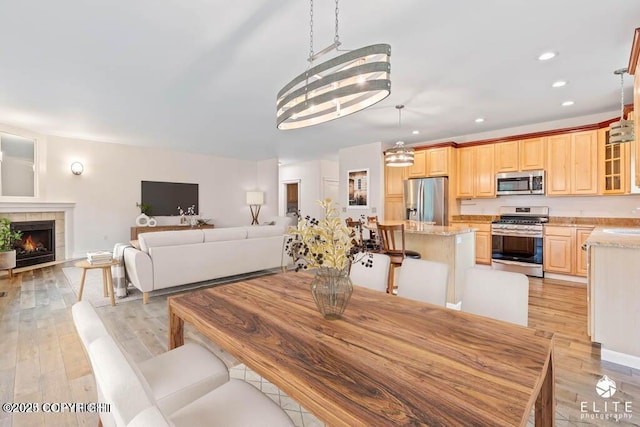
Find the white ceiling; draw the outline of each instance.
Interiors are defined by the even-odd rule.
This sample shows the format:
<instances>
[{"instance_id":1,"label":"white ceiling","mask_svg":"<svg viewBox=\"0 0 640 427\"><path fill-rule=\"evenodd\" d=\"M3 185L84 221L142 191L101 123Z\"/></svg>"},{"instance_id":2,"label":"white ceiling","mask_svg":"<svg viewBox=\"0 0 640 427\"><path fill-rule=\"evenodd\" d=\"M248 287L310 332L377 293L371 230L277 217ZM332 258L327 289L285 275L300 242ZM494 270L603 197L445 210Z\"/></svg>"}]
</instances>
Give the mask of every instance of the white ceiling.
<instances>
[{"instance_id":1,"label":"white ceiling","mask_svg":"<svg viewBox=\"0 0 640 427\"><path fill-rule=\"evenodd\" d=\"M343 0L340 4L340 38L345 50L378 43L391 44L392 93L388 98L368 109L334 121L299 130L279 131L275 125L275 101L278 90L306 68L309 49L309 3L301 0L139 0L100 2L73 0L0 1L0 123L51 135L165 148L252 160L278 158L283 162L335 157L339 148L381 141L388 147L400 138L409 144L620 109L619 78L612 71L627 66L634 29L640 25L640 1L636 0L430 0ZM333 43L334 1L315 0L314 51ZM535 58L549 49L560 53L555 59L543 63ZM625 103L631 103L632 76L625 75ZM553 89L551 83L562 78L570 82L565 88ZM405 104L400 127L395 104ZM560 107L564 100L576 101L572 107ZM487 119L480 125L473 121L479 116Z\"/></svg>"}]
</instances>

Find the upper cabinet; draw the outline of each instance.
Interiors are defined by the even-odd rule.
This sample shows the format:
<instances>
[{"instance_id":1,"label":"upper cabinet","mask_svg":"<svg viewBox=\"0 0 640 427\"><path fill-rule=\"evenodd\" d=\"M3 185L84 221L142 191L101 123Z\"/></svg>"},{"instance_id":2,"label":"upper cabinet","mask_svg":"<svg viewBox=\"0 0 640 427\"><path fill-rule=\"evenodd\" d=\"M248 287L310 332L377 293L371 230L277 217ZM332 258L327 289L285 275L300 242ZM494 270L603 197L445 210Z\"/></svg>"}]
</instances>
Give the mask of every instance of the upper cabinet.
<instances>
[{"instance_id":1,"label":"upper cabinet","mask_svg":"<svg viewBox=\"0 0 640 427\"><path fill-rule=\"evenodd\" d=\"M636 28L634 34L628 67L629 74L634 75L634 92L633 90L634 112L632 118L634 119L635 133L635 141L633 142L635 150L635 185L640 187L640 28Z\"/></svg>"},{"instance_id":2,"label":"upper cabinet","mask_svg":"<svg viewBox=\"0 0 640 427\"><path fill-rule=\"evenodd\" d=\"M531 139L503 142L495 144L495 162L496 172L513 172L533 170L541 170L545 168L546 146L546 138L531 138Z\"/></svg>"},{"instance_id":3,"label":"upper cabinet","mask_svg":"<svg viewBox=\"0 0 640 427\"><path fill-rule=\"evenodd\" d=\"M495 153L494 144L488 144L469 147L458 148L458 161L457 168L458 172L457 187L457 198L474 198L495 197L495 163L494 159Z\"/></svg>"},{"instance_id":4,"label":"upper cabinet","mask_svg":"<svg viewBox=\"0 0 640 427\"><path fill-rule=\"evenodd\" d=\"M600 168L599 181L600 188L603 194L625 194L630 192L630 152L631 144L625 143L609 143L609 128L598 130L599 164Z\"/></svg>"},{"instance_id":5,"label":"upper cabinet","mask_svg":"<svg viewBox=\"0 0 640 427\"><path fill-rule=\"evenodd\" d=\"M408 175L407 167L390 167L386 166L385 169L385 197L403 197L403 180L407 179Z\"/></svg>"},{"instance_id":6,"label":"upper cabinet","mask_svg":"<svg viewBox=\"0 0 640 427\"><path fill-rule=\"evenodd\" d=\"M547 160L546 195L593 195L598 194L598 131L587 131L574 133L549 136L547 143Z\"/></svg>"},{"instance_id":7,"label":"upper cabinet","mask_svg":"<svg viewBox=\"0 0 640 427\"><path fill-rule=\"evenodd\" d=\"M414 156L414 165L407 167L408 175L409 178L418 178L426 176L426 150L422 150L418 151L415 151Z\"/></svg>"},{"instance_id":8,"label":"upper cabinet","mask_svg":"<svg viewBox=\"0 0 640 427\"><path fill-rule=\"evenodd\" d=\"M407 178L413 178L447 176L450 172L449 163L451 156L452 147L447 146L416 151L414 155L414 165L407 167Z\"/></svg>"}]
</instances>

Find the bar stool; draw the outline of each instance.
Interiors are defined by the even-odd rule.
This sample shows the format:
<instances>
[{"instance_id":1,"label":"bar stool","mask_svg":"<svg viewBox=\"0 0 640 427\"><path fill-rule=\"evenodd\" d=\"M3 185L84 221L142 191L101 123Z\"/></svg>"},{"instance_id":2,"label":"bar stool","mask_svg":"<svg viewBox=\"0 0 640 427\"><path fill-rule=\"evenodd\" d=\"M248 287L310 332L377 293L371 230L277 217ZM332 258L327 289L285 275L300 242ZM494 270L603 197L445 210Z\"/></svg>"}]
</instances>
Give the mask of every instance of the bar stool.
<instances>
[{"instance_id":1,"label":"bar stool","mask_svg":"<svg viewBox=\"0 0 640 427\"><path fill-rule=\"evenodd\" d=\"M383 225L378 223L377 228L381 246L381 252L389 256L391 261L391 266L389 276L387 293L393 294L394 284L394 271L395 267L401 267L404 259L407 258L420 259L421 255L418 252L405 249L405 241L404 224L388 225ZM396 232L400 233L401 237L401 246L396 246Z\"/></svg>"}]
</instances>

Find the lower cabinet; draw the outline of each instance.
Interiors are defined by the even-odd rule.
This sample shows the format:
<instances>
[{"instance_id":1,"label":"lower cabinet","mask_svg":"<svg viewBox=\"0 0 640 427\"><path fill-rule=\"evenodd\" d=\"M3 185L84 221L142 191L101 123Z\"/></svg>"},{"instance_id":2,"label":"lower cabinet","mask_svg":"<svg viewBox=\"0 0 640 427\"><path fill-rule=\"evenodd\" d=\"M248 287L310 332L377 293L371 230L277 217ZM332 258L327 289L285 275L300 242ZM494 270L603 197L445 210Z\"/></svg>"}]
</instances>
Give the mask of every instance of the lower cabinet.
<instances>
[{"instance_id":1,"label":"lower cabinet","mask_svg":"<svg viewBox=\"0 0 640 427\"><path fill-rule=\"evenodd\" d=\"M552 226L544 226L544 251L543 268L545 272L587 277L587 272L586 250L585 252L582 247L594 227Z\"/></svg>"},{"instance_id":2,"label":"lower cabinet","mask_svg":"<svg viewBox=\"0 0 640 427\"><path fill-rule=\"evenodd\" d=\"M385 206L384 219L387 221L400 221L404 220L404 203L402 197L385 197Z\"/></svg>"}]
</instances>

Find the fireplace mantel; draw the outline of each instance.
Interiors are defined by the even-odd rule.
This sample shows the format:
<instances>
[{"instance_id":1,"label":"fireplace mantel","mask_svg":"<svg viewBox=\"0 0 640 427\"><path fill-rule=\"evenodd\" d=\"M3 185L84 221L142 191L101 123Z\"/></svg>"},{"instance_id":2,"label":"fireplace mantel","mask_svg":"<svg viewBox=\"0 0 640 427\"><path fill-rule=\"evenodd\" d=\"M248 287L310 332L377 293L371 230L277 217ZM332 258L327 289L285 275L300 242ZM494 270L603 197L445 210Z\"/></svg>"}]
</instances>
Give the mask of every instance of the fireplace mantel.
<instances>
[{"instance_id":1,"label":"fireplace mantel","mask_svg":"<svg viewBox=\"0 0 640 427\"><path fill-rule=\"evenodd\" d=\"M55 220L56 233L55 240L56 247L55 250L56 254L55 257L57 261L70 259L73 252L73 221L75 202L22 201L0 201L0 216L7 217L12 221L49 220Z\"/></svg>"}]
</instances>

